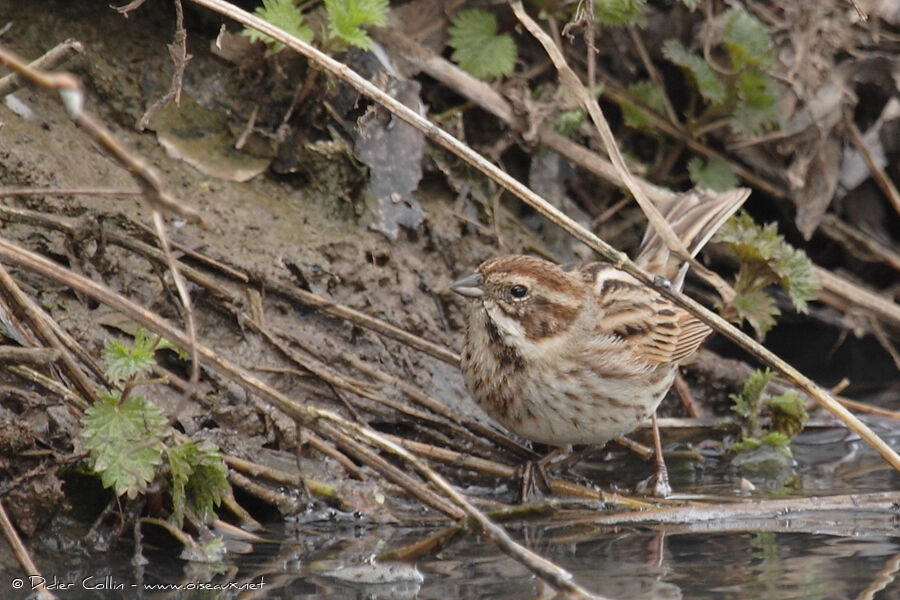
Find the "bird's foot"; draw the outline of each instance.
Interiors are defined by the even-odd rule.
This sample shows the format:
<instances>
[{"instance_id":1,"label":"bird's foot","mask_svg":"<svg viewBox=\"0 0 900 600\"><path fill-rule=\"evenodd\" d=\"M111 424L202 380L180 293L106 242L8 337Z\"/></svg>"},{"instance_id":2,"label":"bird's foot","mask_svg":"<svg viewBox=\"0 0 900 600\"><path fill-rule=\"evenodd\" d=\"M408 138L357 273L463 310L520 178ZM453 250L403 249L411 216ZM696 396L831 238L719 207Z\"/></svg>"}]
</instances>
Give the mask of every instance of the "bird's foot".
<instances>
[{"instance_id":1,"label":"bird's foot","mask_svg":"<svg viewBox=\"0 0 900 600\"><path fill-rule=\"evenodd\" d=\"M649 494L656 497L665 498L672 494L672 489L669 480L667 468L663 462L660 469L659 464L652 475L638 483L635 488L636 492Z\"/></svg>"},{"instance_id":2,"label":"bird's foot","mask_svg":"<svg viewBox=\"0 0 900 600\"><path fill-rule=\"evenodd\" d=\"M571 447L554 449L538 460L525 462L522 466L520 475L521 483L521 502L525 503L533 499L542 497L544 492L552 493L552 483L547 471L563 463L572 451Z\"/></svg>"}]
</instances>

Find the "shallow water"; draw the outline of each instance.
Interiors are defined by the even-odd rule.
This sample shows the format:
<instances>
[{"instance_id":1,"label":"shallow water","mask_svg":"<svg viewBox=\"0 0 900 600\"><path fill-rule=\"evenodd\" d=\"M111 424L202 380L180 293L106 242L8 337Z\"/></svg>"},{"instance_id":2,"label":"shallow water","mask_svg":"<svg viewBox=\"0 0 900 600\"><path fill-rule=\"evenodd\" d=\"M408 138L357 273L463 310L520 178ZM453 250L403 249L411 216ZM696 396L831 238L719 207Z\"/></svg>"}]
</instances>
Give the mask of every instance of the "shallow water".
<instances>
[{"instance_id":1,"label":"shallow water","mask_svg":"<svg viewBox=\"0 0 900 600\"><path fill-rule=\"evenodd\" d=\"M689 525L655 525L604 527L572 521L571 516L598 514L594 511L566 511L566 518L545 517L538 522L506 526L519 541L569 570L583 587L613 599L740 598L767 600L808 599L900 598L900 583L894 578L900 566L900 509L894 512L793 513L767 519L723 521ZM150 563L136 570L127 554L90 557L30 544L47 579L71 587L52 590L61 598L189 597L352 598L432 598L513 599L554 594L520 564L473 536L460 536L438 553L427 554L414 564L373 565L369 557L425 539L437 529L374 526L352 515L332 513L330 522L308 520L276 525L267 535L277 543L255 545L248 554L231 553L225 564L214 567L187 562L147 547ZM702 464L676 462L672 465L674 489L683 496L698 494L751 498L781 498L897 490L900 479L869 447L841 428L809 429L796 438L793 447L798 466L789 487L767 491L763 480L754 493L739 492L739 473L729 464L709 459ZM647 464L620 459L586 466L601 480L613 473L625 480L641 478ZM875 418L868 423L894 445L899 435L893 421ZM221 586L217 589L161 592L147 587L160 584L196 587L203 582ZM6 582L22 576L10 557L3 561ZM2 597L25 597L24 590L12 590Z\"/></svg>"}]
</instances>

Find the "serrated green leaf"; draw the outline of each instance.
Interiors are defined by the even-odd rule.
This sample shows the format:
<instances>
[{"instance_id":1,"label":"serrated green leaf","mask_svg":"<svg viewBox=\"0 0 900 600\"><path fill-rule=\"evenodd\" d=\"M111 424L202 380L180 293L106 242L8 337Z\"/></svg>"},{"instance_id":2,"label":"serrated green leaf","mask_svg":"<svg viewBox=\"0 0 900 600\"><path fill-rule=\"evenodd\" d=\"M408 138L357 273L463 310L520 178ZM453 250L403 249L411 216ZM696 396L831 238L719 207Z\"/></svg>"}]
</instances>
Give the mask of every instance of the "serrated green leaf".
<instances>
[{"instance_id":1,"label":"serrated green leaf","mask_svg":"<svg viewBox=\"0 0 900 600\"><path fill-rule=\"evenodd\" d=\"M762 399L762 393L765 387L774 375L769 369L753 371L746 380L740 393L729 396L733 403L731 410L737 414L737 422L741 428L744 439L756 435L756 424Z\"/></svg>"},{"instance_id":2,"label":"serrated green leaf","mask_svg":"<svg viewBox=\"0 0 900 600\"><path fill-rule=\"evenodd\" d=\"M760 288L752 288L735 292L737 294L731 304L736 313L738 319L731 319L739 324L745 321L754 329L757 339L762 340L767 332L776 324L776 317L781 314L773 298Z\"/></svg>"},{"instance_id":3,"label":"serrated green leaf","mask_svg":"<svg viewBox=\"0 0 900 600\"><path fill-rule=\"evenodd\" d=\"M714 240L727 243L737 256L741 265L735 280L735 288L738 295L743 296L740 307L734 307L739 313L754 314L758 317L756 329L758 336L765 332L769 320L759 319L766 310L765 306L756 304L764 287L777 282L787 293L798 312L805 312L808 308L807 303L814 298L819 285L813 273L812 265L805 253L789 245L777 231L775 223L770 223L763 227L758 226L747 213L742 213L725 223ZM774 302L764 303L774 307ZM773 316L780 313L774 311Z\"/></svg>"},{"instance_id":4,"label":"serrated green leaf","mask_svg":"<svg viewBox=\"0 0 900 600\"><path fill-rule=\"evenodd\" d=\"M278 27L297 38L308 43L313 40L313 32L308 26L304 25L304 17L295 5L293 0L262 0L262 5L255 9L254 14L264 20ZM252 41L261 41L271 46L274 52L280 52L285 46L281 42L277 42L269 36L249 27L245 27L242 33Z\"/></svg>"},{"instance_id":5,"label":"serrated green leaf","mask_svg":"<svg viewBox=\"0 0 900 600\"><path fill-rule=\"evenodd\" d=\"M650 80L641 80L628 86L627 90L631 96L641 101L642 105L626 100L622 101L620 105L626 125L645 132L654 132L653 122L643 106L646 106L661 114L665 111L662 93Z\"/></svg>"},{"instance_id":6,"label":"serrated green leaf","mask_svg":"<svg viewBox=\"0 0 900 600\"><path fill-rule=\"evenodd\" d=\"M765 387L775 374L767 368L764 370L756 370L749 375L740 394L729 395L734 403L732 409L737 415L735 420L741 429L741 436L738 442L732 445L732 451L739 452L754 450L765 444L782 450L791 457L789 446L791 437L801 430L808 417L803 403L794 392L789 392L776 397L764 395ZM765 432L759 425L759 415L764 405L772 417L773 429Z\"/></svg>"},{"instance_id":7,"label":"serrated green leaf","mask_svg":"<svg viewBox=\"0 0 900 600\"><path fill-rule=\"evenodd\" d=\"M734 453L748 452L756 449L761 445L761 441L757 438L753 437L747 437L735 442L731 446L731 451Z\"/></svg>"},{"instance_id":8,"label":"serrated green leaf","mask_svg":"<svg viewBox=\"0 0 900 600\"><path fill-rule=\"evenodd\" d=\"M734 69L739 71L747 67L756 66L770 67L774 65L774 60L772 51L773 43L765 27L758 19L741 9L733 9L726 15L723 39L727 49Z\"/></svg>"},{"instance_id":9,"label":"serrated green leaf","mask_svg":"<svg viewBox=\"0 0 900 600\"><path fill-rule=\"evenodd\" d=\"M594 13L596 21L602 25L611 26L644 25L644 20L643 6L646 4L646 0L595 0L594 5Z\"/></svg>"},{"instance_id":10,"label":"serrated green leaf","mask_svg":"<svg viewBox=\"0 0 900 600\"><path fill-rule=\"evenodd\" d=\"M767 444L773 447L780 449L785 452L789 456L793 456L789 446L790 442L790 437L779 431L770 431L763 436L760 440L761 444Z\"/></svg>"},{"instance_id":11,"label":"serrated green leaf","mask_svg":"<svg viewBox=\"0 0 900 600\"><path fill-rule=\"evenodd\" d=\"M196 513L205 519L213 515L215 507L219 506L224 495L229 494L230 488L227 479L227 471L222 454L213 444L201 444L197 463L188 484L188 490L191 503Z\"/></svg>"},{"instance_id":12,"label":"serrated green leaf","mask_svg":"<svg viewBox=\"0 0 900 600\"><path fill-rule=\"evenodd\" d=\"M182 522L186 501L204 521L214 514L215 507L219 506L223 495L228 493L230 489L227 479L227 470L221 453L217 447L206 441L198 443L190 441L168 449L167 453L172 484L173 515L180 527Z\"/></svg>"},{"instance_id":13,"label":"serrated green leaf","mask_svg":"<svg viewBox=\"0 0 900 600\"><path fill-rule=\"evenodd\" d=\"M515 42L509 34L497 35L498 27L495 15L486 11L474 9L461 11L453 20L449 30L450 36L447 44L455 49L451 57L461 68L479 79L508 75L512 73L517 56Z\"/></svg>"},{"instance_id":14,"label":"serrated green leaf","mask_svg":"<svg viewBox=\"0 0 900 600\"><path fill-rule=\"evenodd\" d=\"M106 363L106 375L112 383L118 383L150 372L156 364L152 349L148 352L145 339L143 344L137 344L129 347L126 343L116 339L111 339L103 349L103 359ZM137 336L140 336L140 329Z\"/></svg>"},{"instance_id":15,"label":"serrated green leaf","mask_svg":"<svg viewBox=\"0 0 900 600\"><path fill-rule=\"evenodd\" d=\"M371 39L363 27L371 25L380 26L385 24L389 5L388 0L325 0L325 6L329 21L329 30L332 36L342 40L348 44L367 50L371 48Z\"/></svg>"},{"instance_id":16,"label":"serrated green leaf","mask_svg":"<svg viewBox=\"0 0 900 600\"><path fill-rule=\"evenodd\" d=\"M773 267L774 272L778 275L781 286L787 293L797 311L805 314L808 310L808 302L816 298L816 292L822 287L813 272L812 264L806 254L801 250L790 247L784 242L781 250L777 255Z\"/></svg>"},{"instance_id":17,"label":"serrated green leaf","mask_svg":"<svg viewBox=\"0 0 900 600\"><path fill-rule=\"evenodd\" d=\"M682 2L689 10L694 11L699 5L700 7L701 0L682 0Z\"/></svg>"},{"instance_id":18,"label":"serrated green leaf","mask_svg":"<svg viewBox=\"0 0 900 600\"><path fill-rule=\"evenodd\" d=\"M186 495L185 488L192 472L191 457L195 450L195 442L187 442L167 449L167 455L172 489L173 517L179 528L182 528Z\"/></svg>"},{"instance_id":19,"label":"serrated green leaf","mask_svg":"<svg viewBox=\"0 0 900 600\"><path fill-rule=\"evenodd\" d=\"M773 429L780 432L788 438L792 437L802 430L809 417L804 403L795 392L787 392L778 396L766 398L764 402L771 416Z\"/></svg>"},{"instance_id":20,"label":"serrated green leaf","mask_svg":"<svg viewBox=\"0 0 900 600\"><path fill-rule=\"evenodd\" d=\"M708 162L698 157L694 157L688 163L687 167L691 180L696 186L703 187L720 192L736 187L739 182L737 177L728 162L718 157L711 158Z\"/></svg>"},{"instance_id":21,"label":"serrated green leaf","mask_svg":"<svg viewBox=\"0 0 900 600\"><path fill-rule=\"evenodd\" d=\"M731 125L736 132L745 135L758 135L769 129L780 126L782 119L778 104L779 93L773 79L762 71L748 70L739 74L737 79L738 99L738 104L733 113Z\"/></svg>"},{"instance_id":22,"label":"serrated green leaf","mask_svg":"<svg viewBox=\"0 0 900 600\"><path fill-rule=\"evenodd\" d=\"M783 237L778 233L775 223L770 223L763 227L756 224L748 213L742 212L728 220L717 233L714 240L718 242L723 242L730 245L741 261L760 260L767 261L774 257L783 241Z\"/></svg>"},{"instance_id":23,"label":"serrated green leaf","mask_svg":"<svg viewBox=\"0 0 900 600\"><path fill-rule=\"evenodd\" d=\"M565 137L576 132L584 121L586 114L581 108L562 112L554 121L553 125L553 129Z\"/></svg>"},{"instance_id":24,"label":"serrated green leaf","mask_svg":"<svg viewBox=\"0 0 900 600\"><path fill-rule=\"evenodd\" d=\"M714 105L723 103L727 96L725 86L716 73L702 57L687 51L679 41L673 38L666 41L663 46L663 54L672 62L681 67L691 79L699 92L704 98Z\"/></svg>"},{"instance_id":25,"label":"serrated green leaf","mask_svg":"<svg viewBox=\"0 0 900 600\"><path fill-rule=\"evenodd\" d=\"M154 476L156 467L161 463L163 446L160 440L166 431L167 421L161 409L139 396L133 395L120 404L118 393L108 393L86 410L82 420L83 428L81 434L86 449L90 451L93 468L100 475L103 486L113 488L117 496L126 493L131 499L144 490Z\"/></svg>"}]
</instances>

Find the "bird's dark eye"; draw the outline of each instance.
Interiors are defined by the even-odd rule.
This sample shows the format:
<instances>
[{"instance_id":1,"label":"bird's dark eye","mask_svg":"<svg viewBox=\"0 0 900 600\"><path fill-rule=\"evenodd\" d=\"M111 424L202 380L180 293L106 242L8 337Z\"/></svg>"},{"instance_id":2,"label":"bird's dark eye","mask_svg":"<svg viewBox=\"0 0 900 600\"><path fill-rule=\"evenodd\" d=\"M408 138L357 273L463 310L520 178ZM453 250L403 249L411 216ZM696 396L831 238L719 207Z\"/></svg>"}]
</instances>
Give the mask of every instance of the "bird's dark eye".
<instances>
[{"instance_id":1,"label":"bird's dark eye","mask_svg":"<svg viewBox=\"0 0 900 600\"><path fill-rule=\"evenodd\" d=\"M519 299L523 298L527 295L528 291L527 287L520 285L512 285L509 291L511 296L514 298L519 298Z\"/></svg>"}]
</instances>

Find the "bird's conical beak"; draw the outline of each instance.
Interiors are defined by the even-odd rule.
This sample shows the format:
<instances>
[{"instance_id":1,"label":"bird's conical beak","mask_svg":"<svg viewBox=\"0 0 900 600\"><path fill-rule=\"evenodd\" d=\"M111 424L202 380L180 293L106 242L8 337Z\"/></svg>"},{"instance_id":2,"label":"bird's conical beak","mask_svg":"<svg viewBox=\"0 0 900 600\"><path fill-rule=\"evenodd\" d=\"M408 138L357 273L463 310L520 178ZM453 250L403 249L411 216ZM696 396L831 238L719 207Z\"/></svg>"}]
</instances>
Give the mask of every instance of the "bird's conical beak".
<instances>
[{"instance_id":1,"label":"bird's conical beak","mask_svg":"<svg viewBox=\"0 0 900 600\"><path fill-rule=\"evenodd\" d=\"M466 297L475 298L482 296L485 290L482 284L482 276L478 273L474 273L457 280L450 284L449 289L456 293Z\"/></svg>"}]
</instances>

